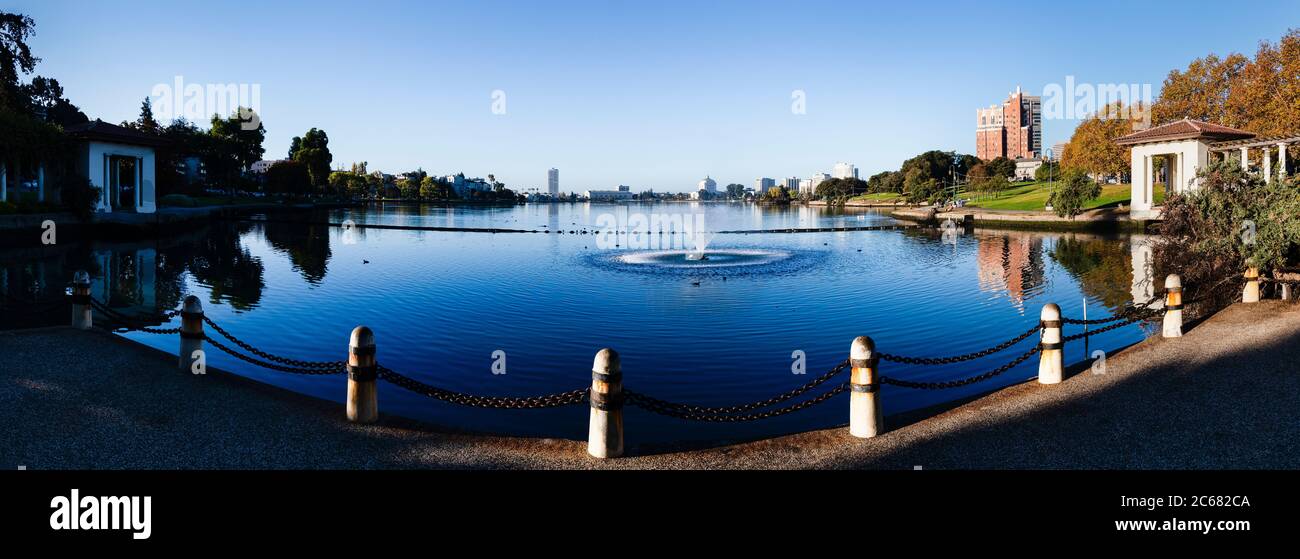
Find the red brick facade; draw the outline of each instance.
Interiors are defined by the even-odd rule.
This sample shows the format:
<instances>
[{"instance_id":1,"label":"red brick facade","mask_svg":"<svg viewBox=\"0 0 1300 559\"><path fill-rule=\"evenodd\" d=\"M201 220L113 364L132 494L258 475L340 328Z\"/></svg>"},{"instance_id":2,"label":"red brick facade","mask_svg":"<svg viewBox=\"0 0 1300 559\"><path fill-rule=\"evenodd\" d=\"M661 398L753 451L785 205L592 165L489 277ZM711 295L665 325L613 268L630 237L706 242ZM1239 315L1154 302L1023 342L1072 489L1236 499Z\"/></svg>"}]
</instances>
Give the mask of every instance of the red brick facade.
<instances>
[{"instance_id":1,"label":"red brick facade","mask_svg":"<svg viewBox=\"0 0 1300 559\"><path fill-rule=\"evenodd\" d=\"M1042 148L1037 145L1041 137L1041 117L1039 111L1039 98L1025 95L1018 87L1002 105L977 110L976 156L986 161L999 157L1006 157L1012 159L1037 158Z\"/></svg>"}]
</instances>

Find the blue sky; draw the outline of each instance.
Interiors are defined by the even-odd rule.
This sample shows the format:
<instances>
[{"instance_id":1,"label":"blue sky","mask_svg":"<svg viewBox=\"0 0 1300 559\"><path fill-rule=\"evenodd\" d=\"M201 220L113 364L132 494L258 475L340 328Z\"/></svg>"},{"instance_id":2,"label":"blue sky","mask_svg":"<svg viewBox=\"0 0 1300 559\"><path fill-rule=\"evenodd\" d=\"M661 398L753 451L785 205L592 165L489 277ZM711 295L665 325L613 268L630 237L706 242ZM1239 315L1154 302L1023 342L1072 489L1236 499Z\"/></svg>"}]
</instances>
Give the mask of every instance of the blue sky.
<instances>
[{"instance_id":1,"label":"blue sky","mask_svg":"<svg viewBox=\"0 0 1300 559\"><path fill-rule=\"evenodd\" d=\"M269 158L284 157L290 138L316 126L328 132L336 165L368 160L371 168L393 172L421 168L434 173L494 174L511 187L544 187L547 168L560 168L562 191L628 185L660 191L686 191L708 173L720 183L752 184L754 177L808 176L841 161L856 163L864 177L930 148L974 153L974 109L1002 101L1018 84L1034 95L1071 75L1080 83L1152 84L1157 93L1166 73L1208 53L1253 52L1259 40L1275 40L1300 20L1300 3L1091 2L1012 3L982 2L703 2L536 2L528 1L402 2L128 2L9 0L3 9L28 14L38 22L32 47L43 60L36 73L60 79L70 99L93 117L112 122L136 118L142 98L181 75L186 83L258 84ZM1047 120L1044 144L1067 140L1075 121ZM806 114L792 114L792 92L805 91ZM493 91L505 93L505 114L493 114Z\"/></svg>"}]
</instances>

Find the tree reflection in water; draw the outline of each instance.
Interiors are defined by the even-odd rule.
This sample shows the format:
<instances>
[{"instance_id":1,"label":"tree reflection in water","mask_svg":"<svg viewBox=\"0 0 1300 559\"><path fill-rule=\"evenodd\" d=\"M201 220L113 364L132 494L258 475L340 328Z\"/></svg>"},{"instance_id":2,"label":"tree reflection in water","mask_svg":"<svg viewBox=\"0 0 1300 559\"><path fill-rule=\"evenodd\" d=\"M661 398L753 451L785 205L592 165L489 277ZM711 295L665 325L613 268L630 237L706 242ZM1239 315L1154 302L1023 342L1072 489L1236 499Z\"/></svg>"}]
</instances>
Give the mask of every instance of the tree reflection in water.
<instances>
[{"instance_id":1,"label":"tree reflection in water","mask_svg":"<svg viewBox=\"0 0 1300 559\"><path fill-rule=\"evenodd\" d=\"M330 226L319 223L290 223L278 221L269 221L261 225L264 237L273 248L287 255L294 270L299 272L306 283L318 286L326 276L329 261L332 255L330 245ZM322 216L319 222L323 222L327 219Z\"/></svg>"},{"instance_id":2,"label":"tree reflection in water","mask_svg":"<svg viewBox=\"0 0 1300 559\"><path fill-rule=\"evenodd\" d=\"M207 229L207 233L189 243L183 243L162 251L164 265L158 266L159 291L166 290L168 296L159 298L170 308L178 307L183 294L182 274L187 270L194 279L210 289L209 301L214 304L225 303L238 310L250 310L257 307L265 288L263 263L260 258L254 257L240 241L242 235L253 227L244 223L218 223Z\"/></svg>"},{"instance_id":3,"label":"tree reflection in water","mask_svg":"<svg viewBox=\"0 0 1300 559\"><path fill-rule=\"evenodd\" d=\"M1113 239L1088 235L1070 235L1058 238L1049 256L1077 279L1081 290L1087 296L1101 300L1110 309L1119 309L1131 300L1132 294L1129 288L1133 274L1129 239Z\"/></svg>"}]
</instances>

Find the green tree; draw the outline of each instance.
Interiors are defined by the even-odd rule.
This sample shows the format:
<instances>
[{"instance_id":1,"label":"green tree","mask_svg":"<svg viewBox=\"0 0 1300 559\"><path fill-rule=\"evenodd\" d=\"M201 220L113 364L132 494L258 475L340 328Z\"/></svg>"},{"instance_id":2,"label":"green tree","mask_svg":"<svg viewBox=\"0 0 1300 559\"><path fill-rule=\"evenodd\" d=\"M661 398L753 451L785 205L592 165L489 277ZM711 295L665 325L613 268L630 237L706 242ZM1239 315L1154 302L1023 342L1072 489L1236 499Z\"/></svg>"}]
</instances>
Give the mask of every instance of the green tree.
<instances>
[{"instance_id":1,"label":"green tree","mask_svg":"<svg viewBox=\"0 0 1300 559\"><path fill-rule=\"evenodd\" d=\"M1101 195L1101 186L1091 179L1082 169L1066 169L1061 179L1061 182L1052 193L1048 202L1058 216L1072 218L1081 212L1087 202L1097 198Z\"/></svg>"},{"instance_id":2,"label":"green tree","mask_svg":"<svg viewBox=\"0 0 1300 559\"><path fill-rule=\"evenodd\" d=\"M313 127L304 136L292 138L290 149L290 159L305 163L311 177L312 184L319 187L327 184L332 162L332 155L328 147L328 135L323 131Z\"/></svg>"},{"instance_id":3,"label":"green tree","mask_svg":"<svg viewBox=\"0 0 1300 559\"><path fill-rule=\"evenodd\" d=\"M20 85L19 78L20 74L31 73L40 59L33 55L26 41L34 32L34 20L26 15L4 12L0 12L0 107L26 113L27 103L19 89Z\"/></svg>"},{"instance_id":4,"label":"green tree","mask_svg":"<svg viewBox=\"0 0 1300 559\"><path fill-rule=\"evenodd\" d=\"M897 171L885 171L871 176L867 182L867 186L868 192L875 193L893 192L894 193L902 193L903 189L904 177L902 173Z\"/></svg>"},{"instance_id":5,"label":"green tree","mask_svg":"<svg viewBox=\"0 0 1300 559\"><path fill-rule=\"evenodd\" d=\"M414 200L420 197L421 184L413 178L404 177L397 180L396 184L400 192L402 198Z\"/></svg>"},{"instance_id":6,"label":"green tree","mask_svg":"<svg viewBox=\"0 0 1300 559\"><path fill-rule=\"evenodd\" d=\"M791 200L790 192L782 185L778 185L777 187L769 189L762 197L762 201L766 203L779 204L789 204Z\"/></svg>"},{"instance_id":7,"label":"green tree","mask_svg":"<svg viewBox=\"0 0 1300 559\"><path fill-rule=\"evenodd\" d=\"M815 192L816 196L824 200L842 202L855 195L867 192L868 187L867 182L856 178L833 178L822 181L817 187Z\"/></svg>"},{"instance_id":8,"label":"green tree","mask_svg":"<svg viewBox=\"0 0 1300 559\"><path fill-rule=\"evenodd\" d=\"M931 175L931 168L927 165L915 165L904 171L904 193L908 201L914 203L933 202L942 197L943 189L941 183Z\"/></svg>"},{"instance_id":9,"label":"green tree","mask_svg":"<svg viewBox=\"0 0 1300 559\"><path fill-rule=\"evenodd\" d=\"M28 103L28 111L32 114L43 115L44 120L64 127L87 122L89 120L83 112L64 97L62 87L56 79L34 76L29 84L20 87L20 95Z\"/></svg>"},{"instance_id":10,"label":"green tree","mask_svg":"<svg viewBox=\"0 0 1300 559\"><path fill-rule=\"evenodd\" d=\"M1000 177L1009 179L1015 175L1016 165L1015 161L1005 157L1000 156L991 160L985 164L991 177Z\"/></svg>"},{"instance_id":11,"label":"green tree","mask_svg":"<svg viewBox=\"0 0 1300 559\"><path fill-rule=\"evenodd\" d=\"M283 161L272 165L266 174L266 185L269 192L297 196L310 193L312 189L312 184L306 167L303 163L295 161Z\"/></svg>"},{"instance_id":12,"label":"green tree","mask_svg":"<svg viewBox=\"0 0 1300 559\"><path fill-rule=\"evenodd\" d=\"M1231 276L1239 277L1248 265L1256 265L1264 275L1276 268L1295 265L1300 255L1300 186L1295 178L1266 182L1258 174L1244 171L1235 163L1215 162L1197 172L1199 187L1189 192L1172 194L1164 201L1159 241L1156 246L1157 278L1169 273L1181 273L1184 286L1213 286ZM1220 294L1225 298L1240 297L1240 289L1232 290L1231 283Z\"/></svg>"},{"instance_id":13,"label":"green tree","mask_svg":"<svg viewBox=\"0 0 1300 559\"><path fill-rule=\"evenodd\" d=\"M1035 170L1034 179L1040 182L1046 182L1050 180L1059 180L1061 176L1060 165L1055 161L1045 161L1042 165Z\"/></svg>"},{"instance_id":14,"label":"green tree","mask_svg":"<svg viewBox=\"0 0 1300 559\"><path fill-rule=\"evenodd\" d=\"M155 118L152 111L152 105L150 97L145 97L142 102L140 115L133 125L134 128L140 131L157 135L162 132L162 127Z\"/></svg>"},{"instance_id":15,"label":"green tree","mask_svg":"<svg viewBox=\"0 0 1300 559\"><path fill-rule=\"evenodd\" d=\"M232 188L240 185L242 174L254 163L262 159L265 153L263 145L265 137L265 129L260 120L252 110L240 107L233 115L225 119L217 115L212 116L209 134L211 139L206 160L209 176L225 182L225 188Z\"/></svg>"}]
</instances>

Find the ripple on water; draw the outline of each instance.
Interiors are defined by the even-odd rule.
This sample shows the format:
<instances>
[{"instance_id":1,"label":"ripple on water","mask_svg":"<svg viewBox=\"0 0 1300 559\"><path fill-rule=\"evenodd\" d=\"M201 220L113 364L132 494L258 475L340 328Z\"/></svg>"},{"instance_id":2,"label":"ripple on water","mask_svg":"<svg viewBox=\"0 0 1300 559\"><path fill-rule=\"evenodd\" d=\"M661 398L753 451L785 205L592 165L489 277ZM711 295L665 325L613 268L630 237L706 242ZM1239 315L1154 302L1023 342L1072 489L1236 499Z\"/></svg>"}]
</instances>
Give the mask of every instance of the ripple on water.
<instances>
[{"instance_id":1,"label":"ripple on water","mask_svg":"<svg viewBox=\"0 0 1300 559\"><path fill-rule=\"evenodd\" d=\"M688 250L657 250L595 253L584 256L589 265L611 270L646 274L680 276L733 276L771 274L787 274L808 271L825 259L826 253L817 251L727 248L706 250L704 259L693 258L697 252Z\"/></svg>"}]
</instances>

